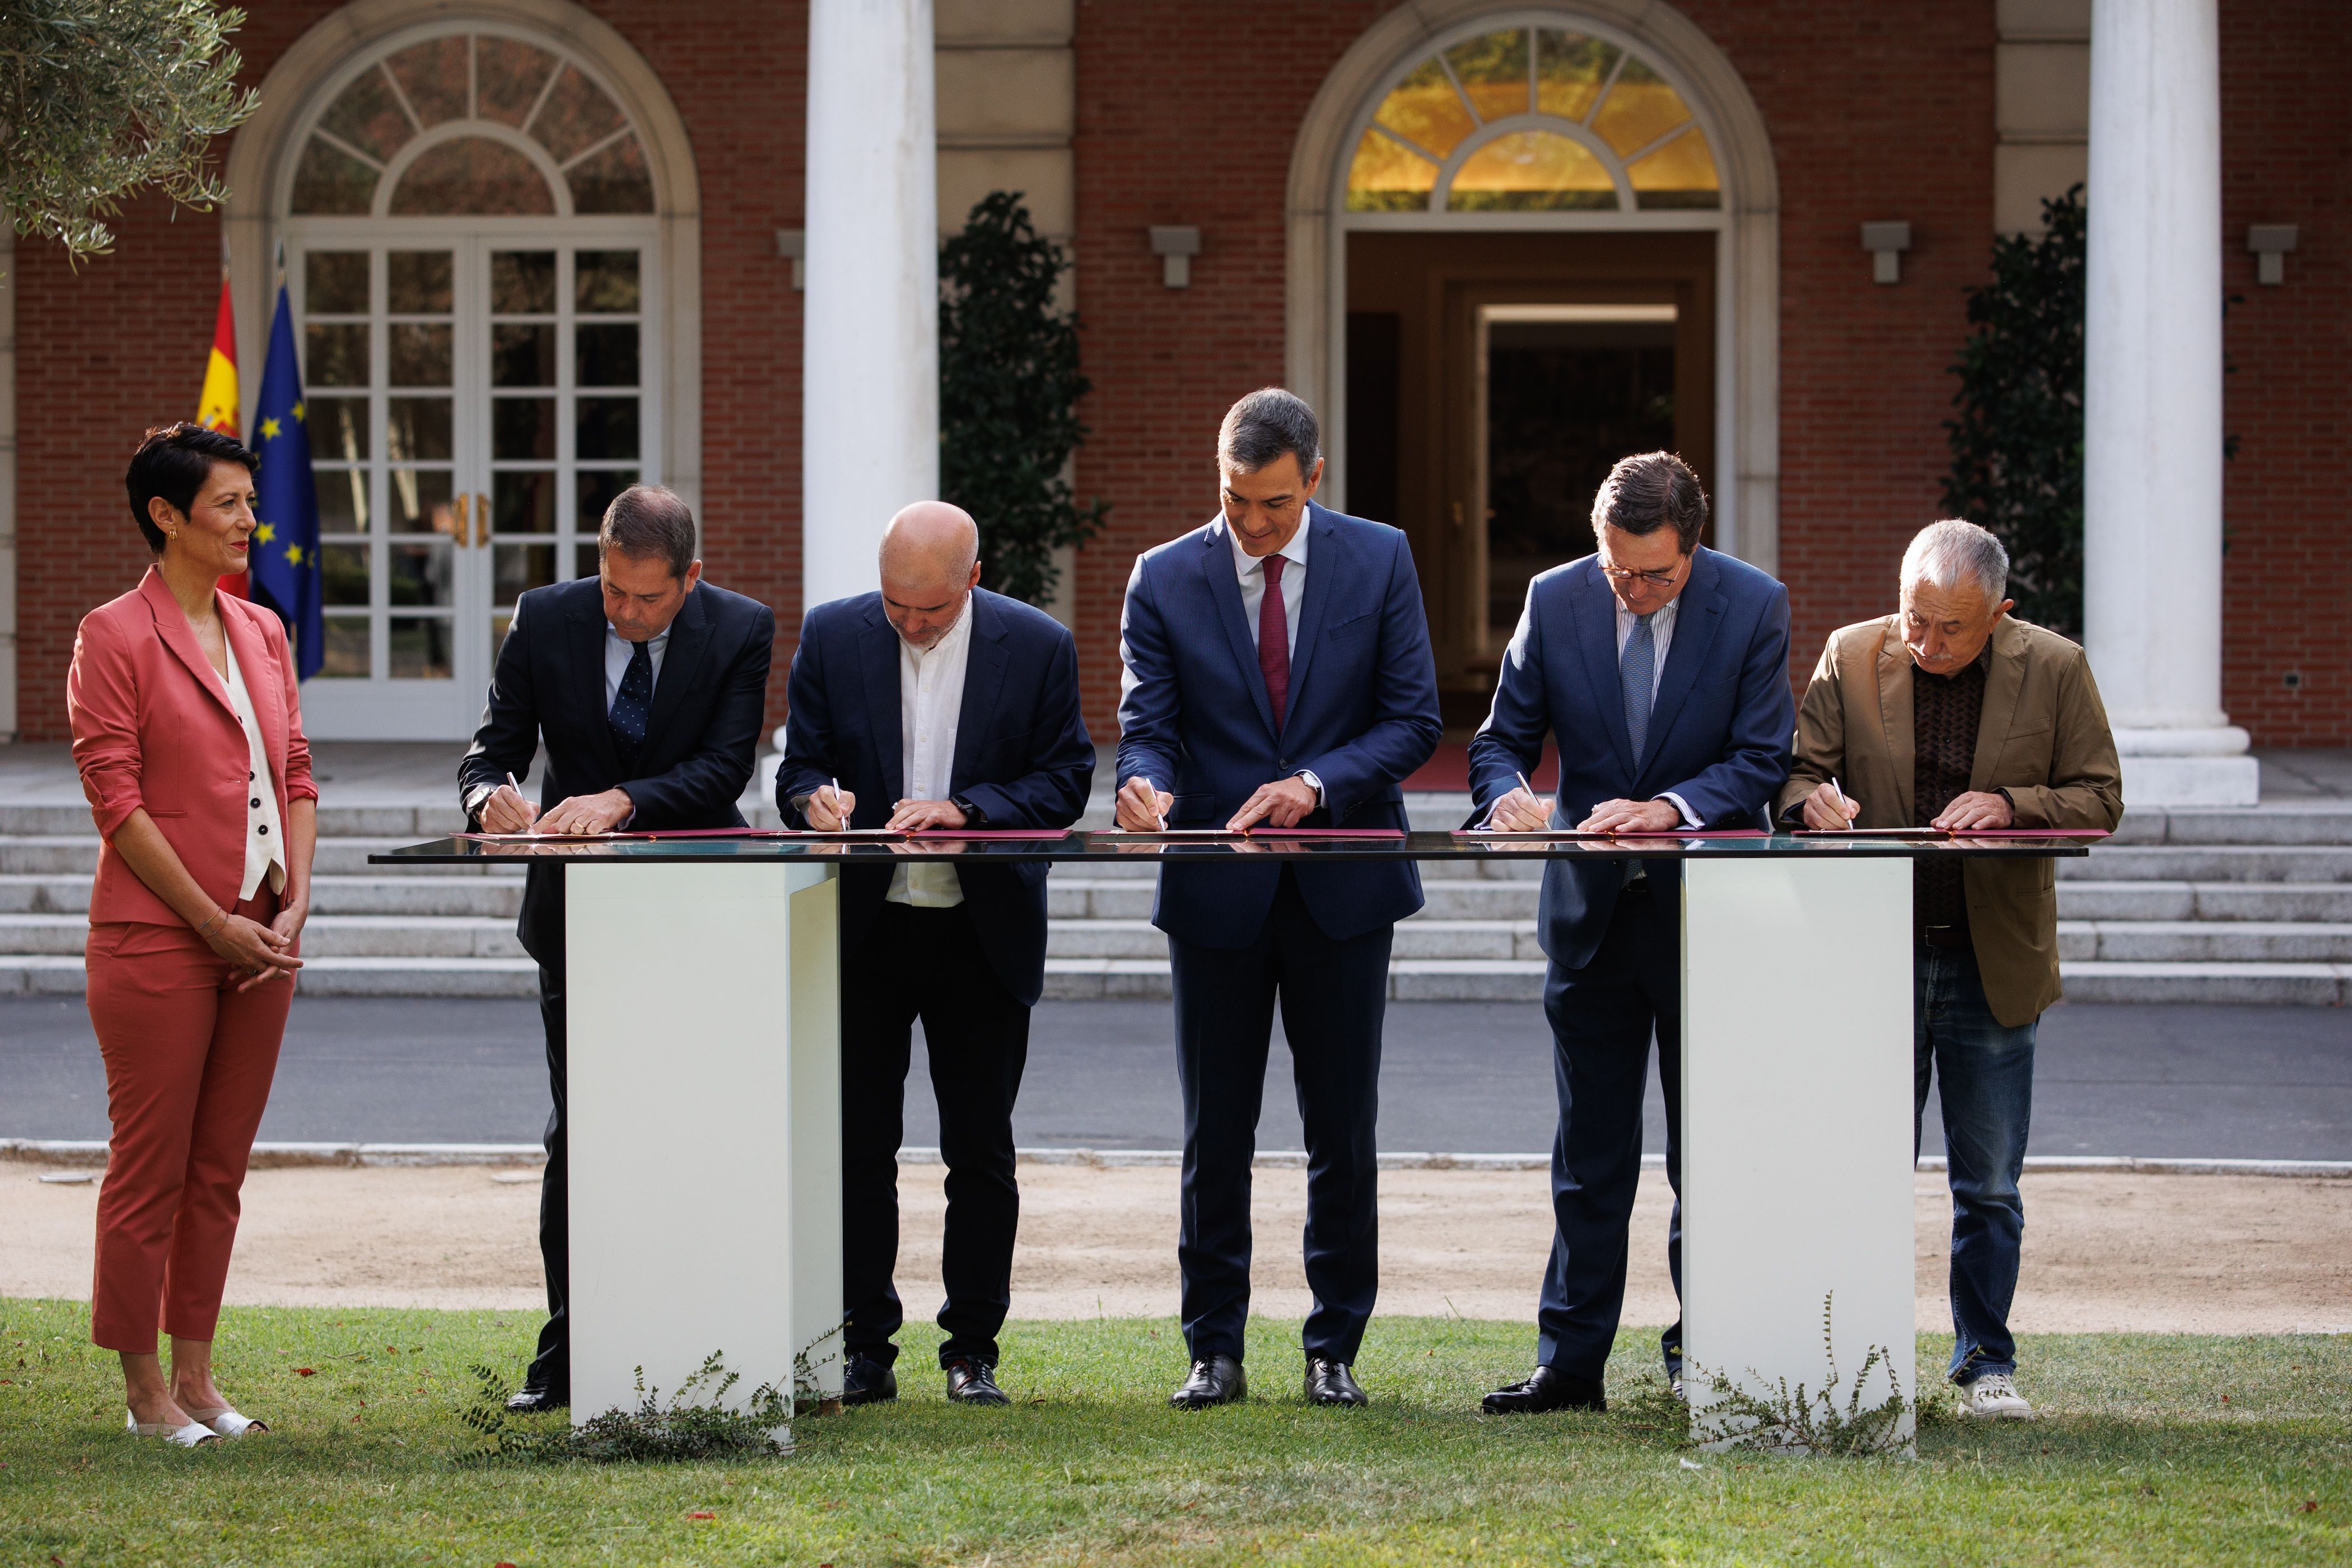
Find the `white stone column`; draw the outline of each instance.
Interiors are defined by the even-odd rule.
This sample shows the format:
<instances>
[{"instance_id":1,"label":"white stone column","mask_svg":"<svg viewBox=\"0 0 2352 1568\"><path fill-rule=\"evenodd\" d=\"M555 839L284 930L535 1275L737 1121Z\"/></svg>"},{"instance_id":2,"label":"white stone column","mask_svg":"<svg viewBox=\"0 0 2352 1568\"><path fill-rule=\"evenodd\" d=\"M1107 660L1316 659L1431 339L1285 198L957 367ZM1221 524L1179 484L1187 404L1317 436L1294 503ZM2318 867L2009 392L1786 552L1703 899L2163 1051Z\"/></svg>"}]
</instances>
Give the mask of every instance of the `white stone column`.
<instances>
[{"instance_id":1,"label":"white stone column","mask_svg":"<svg viewBox=\"0 0 2352 1568\"><path fill-rule=\"evenodd\" d=\"M909 501L935 497L938 488L938 311L933 20L932 0L812 0L808 58L803 443L803 580L804 606L874 589L878 537L892 513Z\"/></svg>"},{"instance_id":2,"label":"white stone column","mask_svg":"<svg viewBox=\"0 0 2352 1568\"><path fill-rule=\"evenodd\" d=\"M2126 805L2252 805L2258 796L2258 765L2221 707L2222 467L2221 213L2217 0L2094 0L2091 49L2084 459L2086 646L2122 751Z\"/></svg>"}]
</instances>

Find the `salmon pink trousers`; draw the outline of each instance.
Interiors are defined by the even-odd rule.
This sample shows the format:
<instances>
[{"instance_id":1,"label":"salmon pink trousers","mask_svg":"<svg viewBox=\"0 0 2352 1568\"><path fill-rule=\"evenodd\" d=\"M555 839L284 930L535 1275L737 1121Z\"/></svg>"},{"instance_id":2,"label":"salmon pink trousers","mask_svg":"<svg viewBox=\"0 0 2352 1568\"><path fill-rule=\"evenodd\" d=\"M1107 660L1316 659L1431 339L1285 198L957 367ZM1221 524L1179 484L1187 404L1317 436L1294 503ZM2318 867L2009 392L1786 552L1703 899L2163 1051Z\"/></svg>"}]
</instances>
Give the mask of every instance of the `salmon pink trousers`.
<instances>
[{"instance_id":1,"label":"salmon pink trousers","mask_svg":"<svg viewBox=\"0 0 2352 1568\"><path fill-rule=\"evenodd\" d=\"M269 1092L294 988L290 975L276 976L239 994L239 973L185 926L111 921L92 923L87 949L88 1006L105 1061L111 1133L109 1162L98 1204L91 1339L100 1348L155 1354L158 1328L178 1338L213 1339L240 1212L240 1188ZM259 897L236 903L233 912L265 924L276 915L278 901L265 882Z\"/></svg>"}]
</instances>

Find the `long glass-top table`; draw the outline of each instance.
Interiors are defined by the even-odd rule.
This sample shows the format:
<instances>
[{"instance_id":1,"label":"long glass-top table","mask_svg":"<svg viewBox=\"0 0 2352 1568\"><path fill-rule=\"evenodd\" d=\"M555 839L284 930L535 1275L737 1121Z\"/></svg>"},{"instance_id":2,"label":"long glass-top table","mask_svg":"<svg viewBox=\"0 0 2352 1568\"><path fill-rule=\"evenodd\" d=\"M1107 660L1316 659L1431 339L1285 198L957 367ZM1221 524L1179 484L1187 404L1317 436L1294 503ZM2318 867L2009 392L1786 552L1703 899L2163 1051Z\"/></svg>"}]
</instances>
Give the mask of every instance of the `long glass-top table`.
<instances>
[{"instance_id":1,"label":"long glass-top table","mask_svg":"<svg viewBox=\"0 0 2352 1568\"><path fill-rule=\"evenodd\" d=\"M789 1383L802 1356L819 1396L839 1394L842 1318L838 871L908 861L1233 864L1405 859L1433 863L1595 858L1682 863L1682 1174L1686 1383L1702 1435L1728 1436L1707 1372L1768 1397L1780 1383L1822 1391L1834 1358L1842 1408L1872 1348L1889 1352L1863 1390L1863 1406L1917 1392L1913 1350L1912 862L1939 857L2054 859L2084 855L2097 836L2023 832L1962 836L1702 832L1616 837L1289 830L1237 835L1096 832L826 835L751 830L572 838L457 836L370 857L374 865L449 868L554 862L562 866L567 931L572 1394L575 1420L631 1401L636 1368L656 1386L675 1387L715 1350L752 1385ZM1526 1268L1531 1317L1540 1258Z\"/></svg>"}]
</instances>

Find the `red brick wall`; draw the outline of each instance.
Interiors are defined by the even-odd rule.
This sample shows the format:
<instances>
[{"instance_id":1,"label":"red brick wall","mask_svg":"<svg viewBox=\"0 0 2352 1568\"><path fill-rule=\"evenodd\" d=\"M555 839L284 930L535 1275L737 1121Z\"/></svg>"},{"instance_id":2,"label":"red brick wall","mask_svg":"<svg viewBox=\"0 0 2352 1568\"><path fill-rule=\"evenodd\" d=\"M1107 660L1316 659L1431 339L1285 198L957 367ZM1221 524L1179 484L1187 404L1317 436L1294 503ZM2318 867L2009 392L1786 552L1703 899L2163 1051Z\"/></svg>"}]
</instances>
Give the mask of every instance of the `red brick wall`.
<instances>
[{"instance_id":1,"label":"red brick wall","mask_svg":"<svg viewBox=\"0 0 2352 1568\"><path fill-rule=\"evenodd\" d=\"M1951 382L1945 372L1966 324L1960 289L1982 276L1990 238L1993 28L1990 4L1818 0L1803 12L1699 0L1684 7L1724 47L1761 106L1779 161L1782 220L1781 562L1796 604L1792 672L1801 681L1832 628L1887 608L1903 543L1935 514ZM1114 500L1113 526L1080 556L1078 600L1089 725L1109 734L1117 695L1116 628L1123 584L1136 552L1198 524L1213 508L1213 429L1234 396L1284 374L1284 185L1301 117L1330 66L1383 5L1345 3L1271 5L1237 1L1176 7L1084 5L1078 9L1078 289L1094 394L1086 411L1095 436L1079 458L1079 490ZM1204 238L1189 291L1166 290L1141 234L1149 223L1197 223ZM1878 218L1909 219L1915 235L1900 288L1874 287L1857 225ZM1281 61L1234 92L1234 60Z\"/></svg>"},{"instance_id":2,"label":"red brick wall","mask_svg":"<svg viewBox=\"0 0 2352 1568\"><path fill-rule=\"evenodd\" d=\"M770 718L782 721L784 668L799 623L800 300L775 249L773 231L802 223L805 4L662 5L656 0L609 0L591 5L647 58L683 114L700 173L702 210L702 508L707 572L712 580L775 605L781 631ZM116 252L71 272L55 248L21 239L15 249L19 403L19 725L27 740L66 739L63 688L76 626L86 611L132 586L148 562L122 498L121 471L138 432L152 422L193 416L216 305L219 230L215 218L142 200L119 222ZM316 0L282 0L262 8L236 37L247 81L257 85L289 45L333 6Z\"/></svg>"},{"instance_id":3,"label":"red brick wall","mask_svg":"<svg viewBox=\"0 0 2352 1568\"><path fill-rule=\"evenodd\" d=\"M2225 472L2224 708L2262 746L2352 746L2352 373L2345 358L2352 339L2352 110L2340 88L2352 68L2352 30L2337 0L2226 2L2221 8L2224 282L2231 301L2226 320L2225 427L2239 442ZM2253 223L2295 223L2301 231L2280 287L2259 286L2244 235Z\"/></svg>"},{"instance_id":4,"label":"red brick wall","mask_svg":"<svg viewBox=\"0 0 2352 1568\"><path fill-rule=\"evenodd\" d=\"M1781 203L1781 563L1796 610L1791 676L1801 681L1830 628L1886 608L1903 542L1936 512L1964 289L1983 276L1990 233L1993 34L1990 0L1815 0L1802 9L1687 0L1684 9L1724 48L1762 109L1780 170ZM1386 6L1381 0L1206 0L1182 5L1085 3L1077 7L1077 279L1094 437L1077 460L1078 492L1116 503L1108 533L1079 555L1075 584L1088 721L1099 739L1114 735L1118 601L1135 552L1198 524L1214 506L1213 428L1233 397L1284 375L1284 188L1300 118L1331 64ZM2342 346L2352 334L2343 170L2352 154L2352 111L2336 90L2352 56L2334 0L2231 1L2224 11L2226 244L2231 289L2228 425L2242 445L2230 468L2226 703L2263 744L2352 742L2352 567L2343 544L2352 479ZM593 4L645 55L684 114L700 170L703 207L703 518L710 577L775 605L781 632L769 716L778 721L799 613L800 301L771 237L801 222L805 5ZM145 560L120 496L121 464L139 427L193 412L214 310L218 229L212 219L141 202L123 216L117 253L70 273L52 248L20 241L16 251L20 441L20 721L28 739L63 738L63 674L79 616L134 582ZM281 0L238 36L251 81L329 7L320 0ZM1152 223L1199 224L1205 237L1190 290L1167 290L1141 231ZM1874 287L1855 229L1875 218L1907 218L1915 235L1899 288ZM2256 289L2242 230L2257 220L2303 226L2284 289ZM1235 90L1235 60L1279 61Z\"/></svg>"}]
</instances>

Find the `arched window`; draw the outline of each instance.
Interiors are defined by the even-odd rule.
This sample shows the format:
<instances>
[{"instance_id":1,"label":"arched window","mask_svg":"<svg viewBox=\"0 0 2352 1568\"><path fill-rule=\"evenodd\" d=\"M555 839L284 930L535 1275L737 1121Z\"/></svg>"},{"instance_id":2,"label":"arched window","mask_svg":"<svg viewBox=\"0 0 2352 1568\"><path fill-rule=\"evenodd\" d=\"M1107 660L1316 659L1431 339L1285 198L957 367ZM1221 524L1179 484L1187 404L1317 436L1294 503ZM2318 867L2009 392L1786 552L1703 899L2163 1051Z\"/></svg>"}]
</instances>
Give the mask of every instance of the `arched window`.
<instances>
[{"instance_id":1,"label":"arched window","mask_svg":"<svg viewBox=\"0 0 2352 1568\"><path fill-rule=\"evenodd\" d=\"M661 481L663 244L646 142L614 92L561 44L474 24L436 33L412 28L337 69L302 118L279 199L287 281L296 312L320 516L325 667L305 695L306 723L323 737L425 738L467 734L521 593L598 572L594 540L604 507L627 484Z\"/></svg>"},{"instance_id":2,"label":"arched window","mask_svg":"<svg viewBox=\"0 0 2352 1568\"><path fill-rule=\"evenodd\" d=\"M339 92L319 118L296 166L290 209L295 216L375 216L647 214L654 210L652 184L642 142L612 96L573 64L528 40L469 32L415 43L366 67Z\"/></svg>"},{"instance_id":3,"label":"arched window","mask_svg":"<svg viewBox=\"0 0 2352 1568\"><path fill-rule=\"evenodd\" d=\"M1720 205L1718 176L1706 134L1674 86L1644 61L1609 40L1547 26L1517 26L1478 34L1421 59L1379 100L1347 173L1346 208L1349 212L1610 211L1715 208Z\"/></svg>"}]
</instances>

